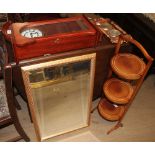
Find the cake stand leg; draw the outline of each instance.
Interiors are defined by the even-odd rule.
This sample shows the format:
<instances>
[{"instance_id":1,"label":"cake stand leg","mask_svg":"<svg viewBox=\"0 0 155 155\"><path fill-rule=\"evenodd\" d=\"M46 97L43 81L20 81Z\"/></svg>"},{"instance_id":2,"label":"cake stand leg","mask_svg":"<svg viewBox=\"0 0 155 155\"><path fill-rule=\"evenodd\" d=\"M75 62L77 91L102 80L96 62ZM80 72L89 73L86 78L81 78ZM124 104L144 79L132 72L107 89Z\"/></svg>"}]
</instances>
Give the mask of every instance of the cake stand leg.
<instances>
[{"instance_id":1,"label":"cake stand leg","mask_svg":"<svg viewBox=\"0 0 155 155\"><path fill-rule=\"evenodd\" d=\"M91 112L92 113L97 109L98 105L92 109Z\"/></svg>"},{"instance_id":2,"label":"cake stand leg","mask_svg":"<svg viewBox=\"0 0 155 155\"><path fill-rule=\"evenodd\" d=\"M120 122L118 122L115 126L108 131L107 134L109 134L113 131L119 128L119 127L123 127L123 124Z\"/></svg>"}]
</instances>

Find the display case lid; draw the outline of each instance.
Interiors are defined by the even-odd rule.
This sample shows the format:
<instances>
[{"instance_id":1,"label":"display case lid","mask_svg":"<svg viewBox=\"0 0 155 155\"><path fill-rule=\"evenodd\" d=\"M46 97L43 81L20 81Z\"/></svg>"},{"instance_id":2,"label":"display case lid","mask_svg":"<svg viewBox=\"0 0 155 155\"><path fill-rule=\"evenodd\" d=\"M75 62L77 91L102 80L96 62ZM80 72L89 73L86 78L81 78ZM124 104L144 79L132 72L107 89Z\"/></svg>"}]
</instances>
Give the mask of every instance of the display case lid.
<instances>
[{"instance_id":1,"label":"display case lid","mask_svg":"<svg viewBox=\"0 0 155 155\"><path fill-rule=\"evenodd\" d=\"M95 35L96 33L96 31L90 23L82 16L75 16L77 17L68 18L64 18L55 20L41 21L35 22L17 23L12 24L13 37L12 38L13 43L14 43L18 46L22 46L33 43L38 40L42 40L50 38L59 37L63 36L63 37L67 35L71 36L82 35Z\"/></svg>"}]
</instances>

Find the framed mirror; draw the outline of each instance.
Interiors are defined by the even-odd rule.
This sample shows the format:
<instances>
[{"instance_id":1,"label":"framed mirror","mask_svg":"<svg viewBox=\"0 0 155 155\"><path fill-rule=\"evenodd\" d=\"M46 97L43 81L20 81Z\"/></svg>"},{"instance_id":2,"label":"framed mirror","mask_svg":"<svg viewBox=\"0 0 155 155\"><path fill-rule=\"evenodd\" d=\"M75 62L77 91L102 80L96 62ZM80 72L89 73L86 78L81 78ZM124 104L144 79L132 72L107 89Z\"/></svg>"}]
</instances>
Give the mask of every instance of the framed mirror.
<instances>
[{"instance_id":1,"label":"framed mirror","mask_svg":"<svg viewBox=\"0 0 155 155\"><path fill-rule=\"evenodd\" d=\"M32 117L37 138L38 141L43 141L49 138L62 134L85 127L89 125L90 117L94 79L95 65L96 54L94 53L92 54L82 55L51 61L21 67L22 73L23 78L29 105Z\"/></svg>"}]
</instances>

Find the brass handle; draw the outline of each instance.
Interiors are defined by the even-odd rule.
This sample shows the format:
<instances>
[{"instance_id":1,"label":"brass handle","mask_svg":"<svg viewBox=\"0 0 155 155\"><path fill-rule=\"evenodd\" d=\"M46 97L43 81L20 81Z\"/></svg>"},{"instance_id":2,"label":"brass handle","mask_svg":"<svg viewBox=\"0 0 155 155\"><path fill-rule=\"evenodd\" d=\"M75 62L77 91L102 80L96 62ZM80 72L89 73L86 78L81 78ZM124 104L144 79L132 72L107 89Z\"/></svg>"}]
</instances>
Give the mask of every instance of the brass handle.
<instances>
[{"instance_id":1,"label":"brass handle","mask_svg":"<svg viewBox=\"0 0 155 155\"><path fill-rule=\"evenodd\" d=\"M54 43L59 44L60 43L60 39L58 37L54 42Z\"/></svg>"}]
</instances>

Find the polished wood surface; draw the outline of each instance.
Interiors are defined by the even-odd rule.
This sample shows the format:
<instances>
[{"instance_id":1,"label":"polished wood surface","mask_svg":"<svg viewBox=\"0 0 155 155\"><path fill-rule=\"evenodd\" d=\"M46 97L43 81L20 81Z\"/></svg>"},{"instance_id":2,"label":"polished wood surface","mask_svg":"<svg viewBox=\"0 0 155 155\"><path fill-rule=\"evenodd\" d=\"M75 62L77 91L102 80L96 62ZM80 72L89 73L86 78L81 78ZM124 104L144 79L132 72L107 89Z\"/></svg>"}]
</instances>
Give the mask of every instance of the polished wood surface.
<instances>
[{"instance_id":1,"label":"polished wood surface","mask_svg":"<svg viewBox=\"0 0 155 155\"><path fill-rule=\"evenodd\" d=\"M118 106L114 105L107 100L108 99L102 98L99 102L98 106L98 110L101 116L106 119L110 121L115 121L119 120L119 119L122 115L123 114L125 109L124 106Z\"/></svg>"},{"instance_id":2,"label":"polished wood surface","mask_svg":"<svg viewBox=\"0 0 155 155\"><path fill-rule=\"evenodd\" d=\"M112 79L107 80L104 85L103 88L103 90L107 98L111 101L118 104L127 104L131 97L133 93L133 89L131 85L130 84L130 83L125 82L121 80L114 78L110 78Z\"/></svg>"},{"instance_id":3,"label":"polished wood surface","mask_svg":"<svg viewBox=\"0 0 155 155\"><path fill-rule=\"evenodd\" d=\"M131 80L135 80L140 78L144 71L146 66L144 62L140 58L135 55L128 53L120 53L116 55L111 59L111 66L113 70L118 76L122 78Z\"/></svg>"}]
</instances>

